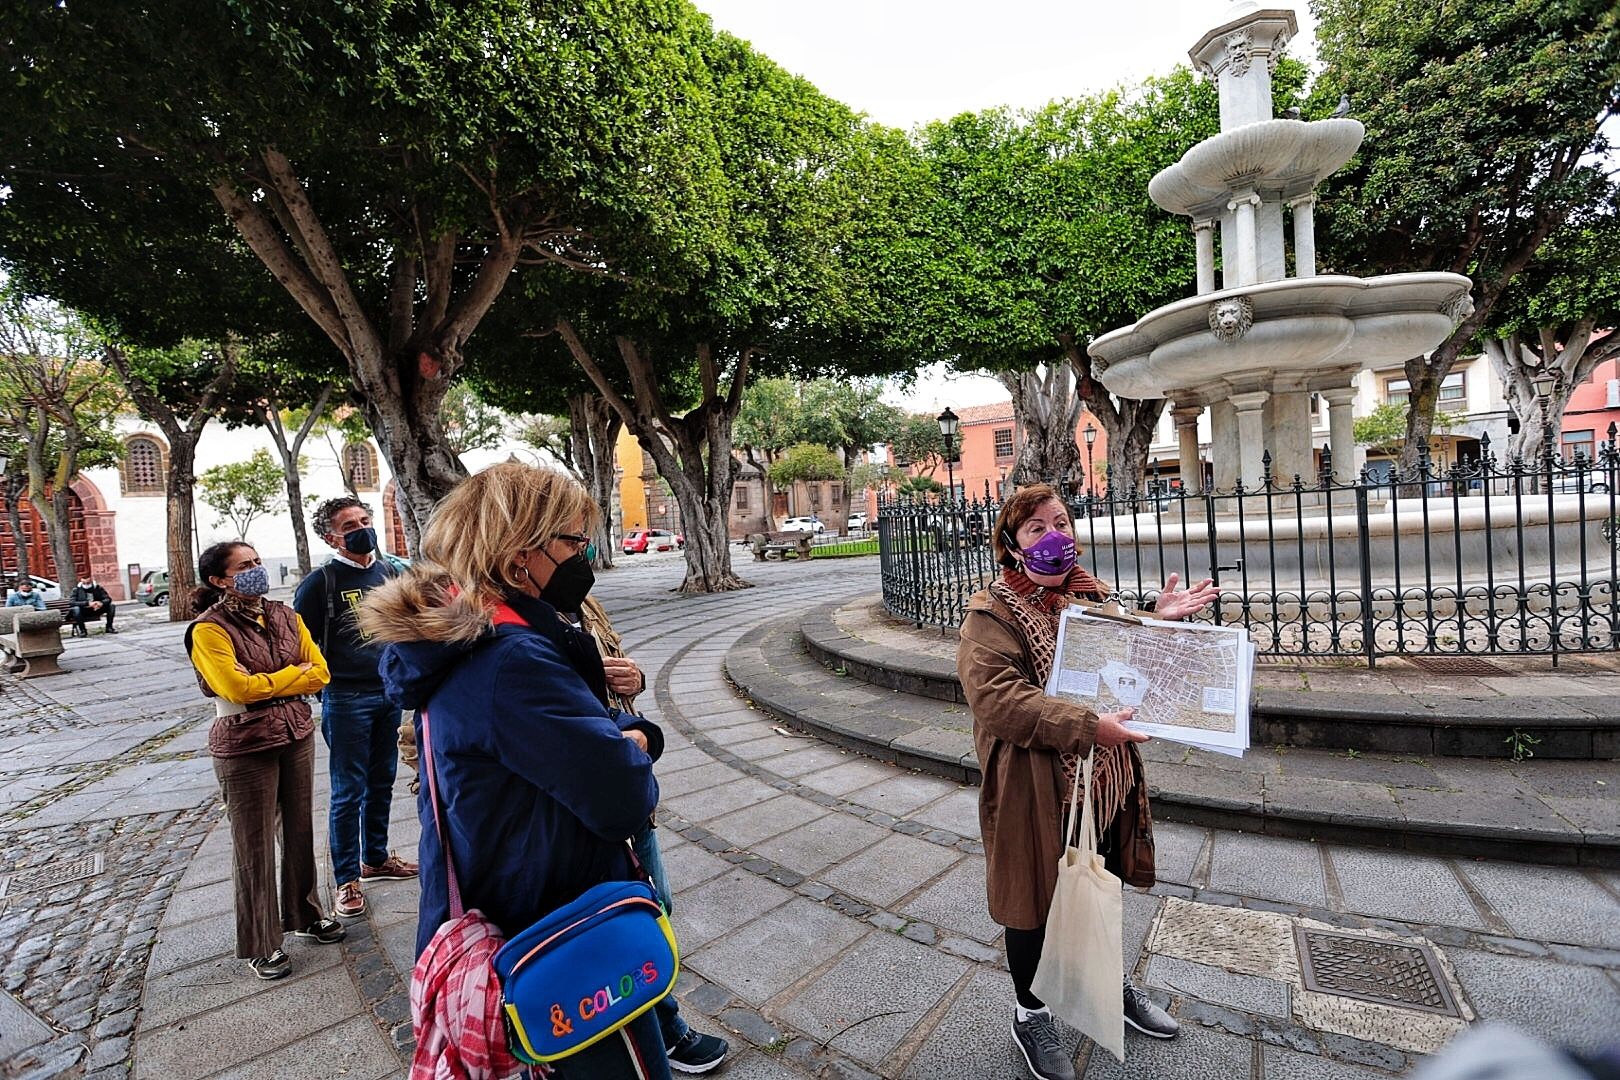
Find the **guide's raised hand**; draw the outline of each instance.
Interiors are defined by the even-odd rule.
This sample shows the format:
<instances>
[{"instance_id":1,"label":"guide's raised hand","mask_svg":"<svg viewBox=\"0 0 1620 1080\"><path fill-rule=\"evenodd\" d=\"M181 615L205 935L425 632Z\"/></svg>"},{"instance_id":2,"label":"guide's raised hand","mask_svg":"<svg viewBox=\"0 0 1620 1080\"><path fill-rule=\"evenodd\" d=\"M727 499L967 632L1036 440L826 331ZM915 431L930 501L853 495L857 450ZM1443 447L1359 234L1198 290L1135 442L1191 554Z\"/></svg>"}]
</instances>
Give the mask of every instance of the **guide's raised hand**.
<instances>
[{"instance_id":1,"label":"guide's raised hand","mask_svg":"<svg viewBox=\"0 0 1620 1080\"><path fill-rule=\"evenodd\" d=\"M1219 598L1220 589L1212 584L1212 579L1206 578L1193 587L1178 591L1179 575L1172 572L1167 579L1156 601L1154 615L1162 620L1173 621L1197 613Z\"/></svg>"},{"instance_id":2,"label":"guide's raised hand","mask_svg":"<svg viewBox=\"0 0 1620 1080\"><path fill-rule=\"evenodd\" d=\"M1135 707L1128 707L1117 711L1099 714L1095 737L1096 745L1108 747L1117 746L1132 742L1139 743L1148 741L1150 737L1146 734L1127 728L1124 724L1134 718Z\"/></svg>"}]
</instances>

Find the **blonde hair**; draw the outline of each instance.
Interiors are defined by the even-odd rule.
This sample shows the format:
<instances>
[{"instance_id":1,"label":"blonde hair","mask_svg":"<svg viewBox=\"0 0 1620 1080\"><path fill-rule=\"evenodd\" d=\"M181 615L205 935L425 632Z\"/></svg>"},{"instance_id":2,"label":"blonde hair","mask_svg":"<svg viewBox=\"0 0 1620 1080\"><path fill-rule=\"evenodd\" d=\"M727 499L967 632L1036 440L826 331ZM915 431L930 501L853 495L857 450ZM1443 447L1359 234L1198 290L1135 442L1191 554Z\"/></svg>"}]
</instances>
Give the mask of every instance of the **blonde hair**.
<instances>
[{"instance_id":1,"label":"blonde hair","mask_svg":"<svg viewBox=\"0 0 1620 1080\"><path fill-rule=\"evenodd\" d=\"M435 509L421 537L419 559L406 574L368 593L359 608L359 625L367 636L384 641L430 640L443 641L473 641L489 628L489 609L507 589L517 589L526 581L517 555L541 548L561 534L583 526L587 535L593 533L601 515L585 487L559 471L508 460L463 480Z\"/></svg>"}]
</instances>

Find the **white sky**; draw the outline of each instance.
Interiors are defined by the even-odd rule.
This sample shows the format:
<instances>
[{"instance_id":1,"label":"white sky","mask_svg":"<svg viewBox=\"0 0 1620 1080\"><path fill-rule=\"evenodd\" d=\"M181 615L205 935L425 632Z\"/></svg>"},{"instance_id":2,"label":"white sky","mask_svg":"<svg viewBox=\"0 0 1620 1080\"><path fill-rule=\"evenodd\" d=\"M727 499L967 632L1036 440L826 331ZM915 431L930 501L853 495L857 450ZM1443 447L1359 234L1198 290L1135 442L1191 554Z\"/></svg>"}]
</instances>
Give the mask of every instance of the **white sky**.
<instances>
[{"instance_id":1,"label":"white sky","mask_svg":"<svg viewBox=\"0 0 1620 1080\"><path fill-rule=\"evenodd\" d=\"M1054 99L1103 90L1122 83L1133 83L1187 61L1187 50L1208 30L1225 22L1230 5L1223 0L752 0L694 0L722 28L746 40L787 69L808 78L823 91L880 122L904 128L992 106L1038 107ZM942 370L923 371L911 392L891 392L889 399L919 411L989 403L1006 397L998 382L974 375L945 378ZM1301 27L1289 53L1310 61L1314 56L1314 22L1304 1L1275 0L1262 6L1294 7Z\"/></svg>"}]
</instances>

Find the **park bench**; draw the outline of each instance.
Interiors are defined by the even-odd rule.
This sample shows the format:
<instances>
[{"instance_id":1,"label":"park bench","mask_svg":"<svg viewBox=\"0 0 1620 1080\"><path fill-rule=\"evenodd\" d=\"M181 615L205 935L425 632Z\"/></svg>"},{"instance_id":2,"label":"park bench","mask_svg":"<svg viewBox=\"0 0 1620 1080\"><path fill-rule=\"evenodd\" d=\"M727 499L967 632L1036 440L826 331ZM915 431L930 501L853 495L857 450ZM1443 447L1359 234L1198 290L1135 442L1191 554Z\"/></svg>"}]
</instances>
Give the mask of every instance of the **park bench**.
<instances>
[{"instance_id":1,"label":"park bench","mask_svg":"<svg viewBox=\"0 0 1620 1080\"><path fill-rule=\"evenodd\" d=\"M63 613L59 610L38 611L27 608L0 608L0 653L6 671L24 678L32 678L62 673L56 658L64 652L60 631L64 621Z\"/></svg>"},{"instance_id":2,"label":"park bench","mask_svg":"<svg viewBox=\"0 0 1620 1080\"><path fill-rule=\"evenodd\" d=\"M806 559L810 558L811 540L810 534L802 531L775 533L753 533L749 538L756 561L765 561L774 556L784 560L790 551L799 558Z\"/></svg>"}]
</instances>

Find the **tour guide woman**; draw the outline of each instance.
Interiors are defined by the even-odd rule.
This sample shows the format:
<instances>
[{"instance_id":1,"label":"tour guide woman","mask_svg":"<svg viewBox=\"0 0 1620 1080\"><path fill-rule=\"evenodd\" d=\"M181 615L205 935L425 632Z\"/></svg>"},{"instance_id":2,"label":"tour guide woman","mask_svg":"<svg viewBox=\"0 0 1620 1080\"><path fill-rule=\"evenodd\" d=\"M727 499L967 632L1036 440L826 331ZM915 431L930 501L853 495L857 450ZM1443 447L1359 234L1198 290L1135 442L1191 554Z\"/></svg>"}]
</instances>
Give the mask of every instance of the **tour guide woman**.
<instances>
[{"instance_id":1,"label":"tour guide woman","mask_svg":"<svg viewBox=\"0 0 1620 1080\"><path fill-rule=\"evenodd\" d=\"M980 791L980 821L987 863L988 906L992 918L1005 928L1007 960L1017 997L1011 1029L1015 1043L1037 1080L1072 1080L1075 1071L1048 1010L1029 990L1041 957L1045 928L1063 848L1062 811L1075 771L1096 747L1094 787L1101 850L1111 871L1133 886L1150 887L1155 880L1151 819L1141 759L1134 745L1148 737L1124 727L1134 710L1100 714L1044 693L1053 662L1060 614L1072 597L1102 600L1108 589L1079 565L1068 511L1050 485L1034 485L1018 491L1001 509L992 541L1002 572L999 580L970 598L960 634L957 671L974 718L975 745L984 778ZM1128 976L1123 990L1126 1021L1147 1035L1168 1039L1178 1031L1177 1023L1130 984ZM1216 594L1209 582L1178 592L1173 574L1157 600L1156 617L1175 620L1202 609Z\"/></svg>"},{"instance_id":2,"label":"tour guide woman","mask_svg":"<svg viewBox=\"0 0 1620 1080\"><path fill-rule=\"evenodd\" d=\"M186 645L204 695L216 700L216 718L207 737L231 827L237 952L260 979L278 979L290 973L290 960L282 948L284 931L329 945L345 937L341 924L324 916L319 906L312 823L313 719L304 695L316 693L329 681L327 664L298 616L286 605L267 599L269 575L252 546L231 540L206 549L199 558L199 585L193 600L200 614L187 630ZM279 817L282 845L279 907L277 892L276 826Z\"/></svg>"},{"instance_id":3,"label":"tour guide woman","mask_svg":"<svg viewBox=\"0 0 1620 1080\"><path fill-rule=\"evenodd\" d=\"M370 592L360 606L360 626L368 636L387 642L381 665L385 692L399 707L416 709L423 781L419 795L421 890L413 1000L436 998L435 935L450 916L447 871L431 794L435 787L464 908L478 911L508 938L598 884L637 878L627 840L647 821L659 799L652 764L662 751L662 732L644 718L606 707L603 659L587 632L570 626L558 612L579 610L593 579L585 554L599 511L587 491L560 472L513 462L499 463L461 482L436 508L423 534L418 559L408 573ZM553 1078L668 1080L669 1066L654 1009L610 1037L551 1066ZM437 1026L415 1032L420 1045L438 1046L465 1061L468 1048ZM449 1023L477 1023L458 1010ZM457 1005L431 1005L434 1018ZM430 738L422 740L422 712L426 712ZM430 755L435 785L425 783Z\"/></svg>"}]
</instances>

